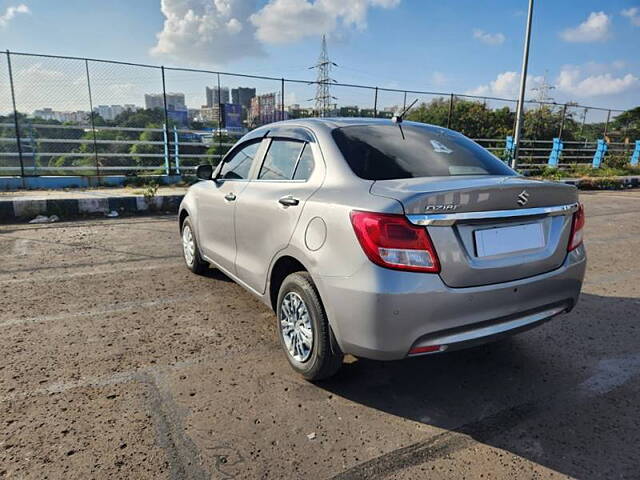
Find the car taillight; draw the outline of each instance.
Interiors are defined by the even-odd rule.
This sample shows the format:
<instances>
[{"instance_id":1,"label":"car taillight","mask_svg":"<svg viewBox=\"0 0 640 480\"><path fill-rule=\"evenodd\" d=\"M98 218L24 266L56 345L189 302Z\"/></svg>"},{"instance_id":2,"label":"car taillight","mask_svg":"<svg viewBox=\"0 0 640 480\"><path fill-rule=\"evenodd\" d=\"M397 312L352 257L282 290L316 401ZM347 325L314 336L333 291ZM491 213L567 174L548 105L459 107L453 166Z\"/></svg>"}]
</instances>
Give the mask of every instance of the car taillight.
<instances>
[{"instance_id":1,"label":"car taillight","mask_svg":"<svg viewBox=\"0 0 640 480\"><path fill-rule=\"evenodd\" d=\"M585 222L584 206L580 203L578 209L573 215L571 233L568 246L568 251L571 251L578 247L583 241L583 233Z\"/></svg>"},{"instance_id":2,"label":"car taillight","mask_svg":"<svg viewBox=\"0 0 640 480\"><path fill-rule=\"evenodd\" d=\"M441 268L433 245L425 227L421 227L410 224L404 215L394 214L387 214L358 211L351 211L351 221L357 237L365 253L372 262L387 268L412 271L438 273Z\"/></svg>"}]
</instances>

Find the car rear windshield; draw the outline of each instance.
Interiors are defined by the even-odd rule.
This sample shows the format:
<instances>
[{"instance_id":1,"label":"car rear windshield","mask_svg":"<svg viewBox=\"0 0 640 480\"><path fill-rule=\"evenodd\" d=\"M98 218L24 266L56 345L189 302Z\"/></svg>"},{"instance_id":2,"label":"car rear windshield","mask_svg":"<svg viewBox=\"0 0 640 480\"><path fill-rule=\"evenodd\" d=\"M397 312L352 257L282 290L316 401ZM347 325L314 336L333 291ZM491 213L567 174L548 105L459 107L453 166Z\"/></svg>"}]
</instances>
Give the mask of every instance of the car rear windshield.
<instances>
[{"instance_id":1,"label":"car rear windshield","mask_svg":"<svg viewBox=\"0 0 640 480\"><path fill-rule=\"evenodd\" d=\"M443 129L406 124L399 125L360 125L337 128L332 131L332 136L345 159L355 174L362 178L370 180L383 180L422 177L472 175L516 175L513 171L499 159L474 142L460 134Z\"/></svg>"}]
</instances>

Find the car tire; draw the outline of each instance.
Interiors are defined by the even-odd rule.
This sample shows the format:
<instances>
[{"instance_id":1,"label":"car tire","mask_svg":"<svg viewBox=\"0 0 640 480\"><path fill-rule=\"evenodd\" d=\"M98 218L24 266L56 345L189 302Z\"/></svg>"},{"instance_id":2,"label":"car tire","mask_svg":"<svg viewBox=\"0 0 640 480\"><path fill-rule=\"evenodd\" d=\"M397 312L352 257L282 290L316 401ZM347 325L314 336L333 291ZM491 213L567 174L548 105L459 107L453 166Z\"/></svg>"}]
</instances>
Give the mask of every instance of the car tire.
<instances>
[{"instance_id":1,"label":"car tire","mask_svg":"<svg viewBox=\"0 0 640 480\"><path fill-rule=\"evenodd\" d=\"M328 378L335 374L342 365L343 355L333 337L319 294L308 272L296 272L286 277L280 287L276 308L278 336L288 361L293 368L307 380L316 381ZM312 344L303 346L301 342L296 343L295 338L305 338L305 342ZM308 342L308 329L304 325L311 326L311 341ZM294 332L293 324L297 321L300 328ZM304 335L295 332L303 331Z\"/></svg>"},{"instance_id":2,"label":"car tire","mask_svg":"<svg viewBox=\"0 0 640 480\"><path fill-rule=\"evenodd\" d=\"M199 252L199 248L191 221L189 217L187 217L182 224L181 235L183 250L183 257L188 268L194 273L199 274L203 274L209 267L208 263L203 260Z\"/></svg>"}]
</instances>

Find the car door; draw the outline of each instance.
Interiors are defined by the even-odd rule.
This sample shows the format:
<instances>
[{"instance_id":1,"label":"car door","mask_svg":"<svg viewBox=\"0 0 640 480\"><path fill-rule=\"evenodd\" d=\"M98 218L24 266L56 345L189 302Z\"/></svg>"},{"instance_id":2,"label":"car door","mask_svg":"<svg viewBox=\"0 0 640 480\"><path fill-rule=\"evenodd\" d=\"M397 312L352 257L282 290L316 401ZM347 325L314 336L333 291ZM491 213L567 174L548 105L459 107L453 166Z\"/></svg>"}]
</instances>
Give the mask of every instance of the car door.
<instances>
[{"instance_id":1,"label":"car door","mask_svg":"<svg viewBox=\"0 0 640 480\"><path fill-rule=\"evenodd\" d=\"M238 199L236 209L236 270L238 277L261 294L265 289L269 265L275 254L287 246L292 235L305 202L321 184L324 177L324 164L319 157L320 153L316 143L293 138L271 138L262 162L252 174L253 179L248 184Z\"/></svg>"},{"instance_id":2,"label":"car door","mask_svg":"<svg viewBox=\"0 0 640 480\"><path fill-rule=\"evenodd\" d=\"M260 154L261 139L255 139L237 147L230 154L223 163L215 180L207 182L203 192L198 198L198 214L197 218L200 248L204 255L223 269L235 274L235 257L236 253L235 234L235 223L234 219L237 202L248 184L249 175L254 160Z\"/></svg>"}]
</instances>

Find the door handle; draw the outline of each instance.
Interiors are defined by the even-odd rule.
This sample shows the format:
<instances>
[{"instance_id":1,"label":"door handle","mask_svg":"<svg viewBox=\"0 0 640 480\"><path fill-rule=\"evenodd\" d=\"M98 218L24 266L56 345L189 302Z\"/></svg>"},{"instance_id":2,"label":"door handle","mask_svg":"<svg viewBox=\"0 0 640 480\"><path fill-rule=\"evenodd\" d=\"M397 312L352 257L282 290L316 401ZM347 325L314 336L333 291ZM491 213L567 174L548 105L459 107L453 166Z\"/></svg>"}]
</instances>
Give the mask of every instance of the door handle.
<instances>
[{"instance_id":1,"label":"door handle","mask_svg":"<svg viewBox=\"0 0 640 480\"><path fill-rule=\"evenodd\" d=\"M279 203L285 206L295 206L299 204L299 200L295 198L291 195L287 195L279 199Z\"/></svg>"},{"instance_id":2,"label":"door handle","mask_svg":"<svg viewBox=\"0 0 640 480\"><path fill-rule=\"evenodd\" d=\"M230 202L235 200L236 199L236 195L234 193L230 192L231 193L226 194L224 198L228 201Z\"/></svg>"}]
</instances>

